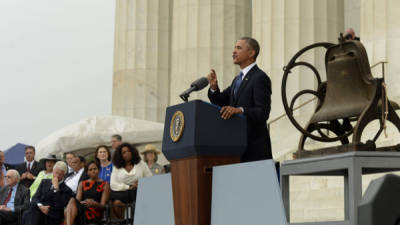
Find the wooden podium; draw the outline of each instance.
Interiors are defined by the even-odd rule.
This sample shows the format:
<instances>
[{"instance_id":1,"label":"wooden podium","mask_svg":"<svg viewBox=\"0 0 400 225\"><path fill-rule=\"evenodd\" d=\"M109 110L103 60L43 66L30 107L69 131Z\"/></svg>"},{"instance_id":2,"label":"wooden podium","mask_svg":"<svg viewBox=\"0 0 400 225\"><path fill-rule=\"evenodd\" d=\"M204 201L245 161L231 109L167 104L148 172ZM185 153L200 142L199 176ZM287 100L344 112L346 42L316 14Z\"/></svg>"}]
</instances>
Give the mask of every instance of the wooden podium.
<instances>
[{"instance_id":1,"label":"wooden podium","mask_svg":"<svg viewBox=\"0 0 400 225\"><path fill-rule=\"evenodd\" d=\"M210 225L211 216L212 166L238 163L247 146L246 118L243 116L235 116L228 120L223 120L220 116L219 107L199 100L196 100L173 106L167 108L166 115L162 149L164 154L171 163L171 172L173 193L174 207L175 225Z\"/></svg>"}]
</instances>

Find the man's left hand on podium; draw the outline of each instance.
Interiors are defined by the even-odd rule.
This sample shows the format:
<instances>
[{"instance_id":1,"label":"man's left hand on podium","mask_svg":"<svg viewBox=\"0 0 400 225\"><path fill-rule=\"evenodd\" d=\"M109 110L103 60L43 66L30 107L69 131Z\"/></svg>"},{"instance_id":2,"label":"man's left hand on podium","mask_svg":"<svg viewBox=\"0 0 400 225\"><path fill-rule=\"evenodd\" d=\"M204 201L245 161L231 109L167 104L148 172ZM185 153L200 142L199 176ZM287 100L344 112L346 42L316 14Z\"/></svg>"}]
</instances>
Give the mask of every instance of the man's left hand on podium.
<instances>
[{"instance_id":1,"label":"man's left hand on podium","mask_svg":"<svg viewBox=\"0 0 400 225\"><path fill-rule=\"evenodd\" d=\"M226 106L222 107L220 111L221 115L221 118L225 120L229 119L233 116L231 115L238 114L242 114L243 112L242 108L240 107L236 108L231 106Z\"/></svg>"}]
</instances>

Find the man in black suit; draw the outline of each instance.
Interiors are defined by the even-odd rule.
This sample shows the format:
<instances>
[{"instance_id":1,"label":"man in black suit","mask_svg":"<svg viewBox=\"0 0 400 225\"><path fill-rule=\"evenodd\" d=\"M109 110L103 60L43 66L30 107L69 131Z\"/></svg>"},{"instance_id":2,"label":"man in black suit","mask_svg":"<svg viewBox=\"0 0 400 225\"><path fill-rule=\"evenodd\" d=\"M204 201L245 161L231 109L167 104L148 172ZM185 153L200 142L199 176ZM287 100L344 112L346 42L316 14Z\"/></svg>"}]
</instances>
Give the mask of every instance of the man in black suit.
<instances>
[{"instance_id":1,"label":"man in black suit","mask_svg":"<svg viewBox=\"0 0 400 225\"><path fill-rule=\"evenodd\" d=\"M84 170L86 161L84 157L80 156L75 156L71 161L71 166L73 170L73 172L72 172L66 176L65 181L66 185L76 194L77 190L79 183L80 182L89 178L86 171Z\"/></svg>"},{"instance_id":2,"label":"man in black suit","mask_svg":"<svg viewBox=\"0 0 400 225\"><path fill-rule=\"evenodd\" d=\"M59 160L53 167L53 179L43 179L38 188L38 189L33 197L28 210L24 212L22 219L22 225L38 225L45 224L45 220L48 224L61 224L63 220L64 214L64 209L72 196L73 198L73 193L70 188L66 185L64 181L64 177L68 169L66 163Z\"/></svg>"},{"instance_id":3,"label":"man in black suit","mask_svg":"<svg viewBox=\"0 0 400 225\"><path fill-rule=\"evenodd\" d=\"M266 124L271 108L271 82L266 73L259 69L255 62L258 55L260 47L256 40L248 37L244 37L236 42L233 53L233 63L240 66L240 74L236 76L231 85L221 92L218 86L216 72L213 70L209 73L208 78L210 85L208 96L211 102L222 107L220 111L222 119L230 119L235 114L244 114L247 119L247 130L248 146L241 158L241 162L253 161L272 158L270 139Z\"/></svg>"},{"instance_id":4,"label":"man in black suit","mask_svg":"<svg viewBox=\"0 0 400 225\"><path fill-rule=\"evenodd\" d=\"M29 189L23 186L18 184L20 177L18 171L14 170L15 169L11 169L7 171L6 180L7 185L0 189L0 225L9 225L13 224L17 225L18 221L18 216L20 212L28 208L30 197L30 193Z\"/></svg>"},{"instance_id":5,"label":"man in black suit","mask_svg":"<svg viewBox=\"0 0 400 225\"><path fill-rule=\"evenodd\" d=\"M34 160L35 154L35 148L32 146L29 146L25 147L25 156L26 162L23 163L17 166L17 169L21 177L21 179L20 184L24 185L24 186L29 188L36 178L38 174L42 169L42 168L38 162Z\"/></svg>"},{"instance_id":6,"label":"man in black suit","mask_svg":"<svg viewBox=\"0 0 400 225\"><path fill-rule=\"evenodd\" d=\"M0 150L0 187L2 187L6 185L6 174L9 169L13 169L13 166L9 165L10 164L5 163L5 156L4 152Z\"/></svg>"}]
</instances>

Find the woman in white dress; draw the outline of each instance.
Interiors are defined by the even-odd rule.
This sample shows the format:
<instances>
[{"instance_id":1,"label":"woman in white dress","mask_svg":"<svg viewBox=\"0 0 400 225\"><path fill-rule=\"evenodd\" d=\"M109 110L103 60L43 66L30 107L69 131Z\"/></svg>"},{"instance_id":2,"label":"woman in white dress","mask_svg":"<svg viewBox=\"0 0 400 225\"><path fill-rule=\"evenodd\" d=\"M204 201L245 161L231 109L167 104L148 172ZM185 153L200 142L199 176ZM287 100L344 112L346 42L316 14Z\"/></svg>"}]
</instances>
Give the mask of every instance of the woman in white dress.
<instances>
[{"instance_id":1,"label":"woman in white dress","mask_svg":"<svg viewBox=\"0 0 400 225\"><path fill-rule=\"evenodd\" d=\"M116 150L113 156L113 167L110 184L111 186L111 199L114 205L113 209L114 215L118 218L122 218L126 203L131 203L136 201L137 187L139 178L148 176L152 176L152 173L148 167L143 161L139 155L138 151L135 147L128 143L122 143Z\"/></svg>"}]
</instances>

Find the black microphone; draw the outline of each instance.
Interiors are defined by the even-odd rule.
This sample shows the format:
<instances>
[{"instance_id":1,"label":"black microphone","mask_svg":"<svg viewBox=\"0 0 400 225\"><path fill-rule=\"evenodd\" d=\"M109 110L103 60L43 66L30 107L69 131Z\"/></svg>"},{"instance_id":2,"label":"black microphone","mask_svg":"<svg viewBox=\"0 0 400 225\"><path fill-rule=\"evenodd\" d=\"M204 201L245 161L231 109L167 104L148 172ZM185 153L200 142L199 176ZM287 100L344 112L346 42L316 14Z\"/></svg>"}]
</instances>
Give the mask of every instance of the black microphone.
<instances>
[{"instance_id":1,"label":"black microphone","mask_svg":"<svg viewBox=\"0 0 400 225\"><path fill-rule=\"evenodd\" d=\"M202 77L198 79L191 83L191 87L185 91L182 94L178 95L182 98L183 101L187 102L191 92L196 91L202 90L202 89L206 87L209 83L208 79L206 77Z\"/></svg>"}]
</instances>

